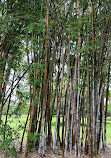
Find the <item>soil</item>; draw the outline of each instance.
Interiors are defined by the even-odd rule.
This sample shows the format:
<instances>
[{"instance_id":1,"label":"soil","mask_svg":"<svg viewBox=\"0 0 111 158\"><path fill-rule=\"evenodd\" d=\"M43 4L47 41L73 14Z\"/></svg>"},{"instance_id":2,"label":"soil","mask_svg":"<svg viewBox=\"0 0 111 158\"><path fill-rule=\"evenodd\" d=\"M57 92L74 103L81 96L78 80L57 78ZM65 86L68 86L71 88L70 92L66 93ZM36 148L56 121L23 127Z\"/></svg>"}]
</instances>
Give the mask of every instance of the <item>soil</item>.
<instances>
[{"instance_id":1,"label":"soil","mask_svg":"<svg viewBox=\"0 0 111 158\"><path fill-rule=\"evenodd\" d=\"M43 155L41 153L41 155L36 152L32 152L28 154L28 158L63 158L62 156L63 152L61 150L57 149L53 152L52 150L48 149L46 153ZM109 145L107 149L107 152L103 151L101 151L101 152L98 156L98 158L111 158L111 145ZM64 158L71 158L75 158L74 153L74 152L73 150L71 155L68 151L64 156ZM22 153L20 154L18 151L18 158L24 158L25 150L25 148L24 148ZM88 156L83 154L81 154L80 158L88 158ZM6 158L2 152L0 154L0 158ZM11 158L15 158L12 156L8 157Z\"/></svg>"}]
</instances>

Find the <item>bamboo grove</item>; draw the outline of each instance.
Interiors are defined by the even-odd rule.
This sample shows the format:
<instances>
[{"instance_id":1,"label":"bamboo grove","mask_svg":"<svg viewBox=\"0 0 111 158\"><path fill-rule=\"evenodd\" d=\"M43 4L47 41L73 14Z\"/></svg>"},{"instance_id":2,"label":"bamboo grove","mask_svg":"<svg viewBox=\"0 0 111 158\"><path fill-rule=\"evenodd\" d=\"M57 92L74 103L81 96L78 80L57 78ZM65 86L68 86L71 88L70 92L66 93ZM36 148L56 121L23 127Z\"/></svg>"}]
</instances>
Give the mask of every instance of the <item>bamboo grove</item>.
<instances>
[{"instance_id":1,"label":"bamboo grove","mask_svg":"<svg viewBox=\"0 0 111 158\"><path fill-rule=\"evenodd\" d=\"M58 146L63 152L63 158L67 151L74 152L76 156L80 156L83 151L90 157L97 157L102 148L107 151L106 124L107 110L108 102L110 79L111 46L111 27L110 23L111 17L111 4L110 0L105 1L97 0L88 1L86 0L62 0L64 1L42 0L39 1L35 0L8 0L4 1L0 1L1 7L0 15L1 23L0 22L1 27L0 32L1 36L0 43L1 50L0 55L0 122L2 122L2 115L5 104L7 106L7 110L4 127L7 123L9 110L11 106L11 102L13 95L20 83L24 80L27 82L29 98L28 99L28 105L30 104L23 134L21 139L20 152L22 148L26 126L28 129L25 158L28 156L28 153L32 147L39 153L44 153L49 147L54 151ZM52 121L54 114L56 116L55 129L53 133L52 129ZM29 137L29 133L40 137L34 142Z\"/></svg>"}]
</instances>

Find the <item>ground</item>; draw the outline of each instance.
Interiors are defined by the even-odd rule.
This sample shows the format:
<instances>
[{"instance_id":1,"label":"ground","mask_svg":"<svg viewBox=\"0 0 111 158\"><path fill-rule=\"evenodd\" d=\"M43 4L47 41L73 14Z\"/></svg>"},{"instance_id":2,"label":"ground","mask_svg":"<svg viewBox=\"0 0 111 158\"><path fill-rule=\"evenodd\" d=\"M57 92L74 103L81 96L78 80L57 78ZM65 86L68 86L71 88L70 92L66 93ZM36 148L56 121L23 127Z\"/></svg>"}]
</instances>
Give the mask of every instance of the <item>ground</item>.
<instances>
[{"instance_id":1,"label":"ground","mask_svg":"<svg viewBox=\"0 0 111 158\"><path fill-rule=\"evenodd\" d=\"M46 155L38 155L38 153L36 152L32 152L28 154L28 158L63 158L62 155L62 151L58 149L58 151L57 149L54 153L52 150L48 150L45 154ZM108 152L101 151L100 155L98 155L98 158L111 158L111 145L109 145L107 151ZM69 152L67 152L64 157L65 158L76 158L74 157L74 153L73 151L71 155ZM25 151L25 147L23 151L20 155L18 151L18 158L24 158ZM83 154L79 157L82 158L87 158L89 157ZM0 153L0 158L5 158L3 153ZM9 158L13 158L11 155Z\"/></svg>"},{"instance_id":2,"label":"ground","mask_svg":"<svg viewBox=\"0 0 111 158\"><path fill-rule=\"evenodd\" d=\"M45 155L44 158L62 158L62 155L60 150L56 151L58 152L53 153L52 151L48 151ZM100 156L99 154L98 157L99 158L111 158L111 147L110 149L109 147L107 152L101 152ZM37 153L31 153L33 154L29 154L29 158L42 158L42 156L38 156ZM74 153L72 154L68 153L63 157L66 158L74 158ZM88 158L88 156L82 154L80 157L81 158Z\"/></svg>"}]
</instances>

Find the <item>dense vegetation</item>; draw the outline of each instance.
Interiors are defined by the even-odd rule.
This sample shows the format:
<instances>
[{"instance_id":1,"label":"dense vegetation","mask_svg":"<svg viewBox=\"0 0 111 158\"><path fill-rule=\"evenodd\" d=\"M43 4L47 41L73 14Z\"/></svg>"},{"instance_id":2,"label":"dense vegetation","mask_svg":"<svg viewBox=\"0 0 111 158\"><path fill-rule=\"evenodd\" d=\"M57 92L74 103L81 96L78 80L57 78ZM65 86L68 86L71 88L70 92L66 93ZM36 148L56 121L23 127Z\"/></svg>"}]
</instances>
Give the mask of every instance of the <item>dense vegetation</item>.
<instances>
[{"instance_id":1,"label":"dense vegetation","mask_svg":"<svg viewBox=\"0 0 111 158\"><path fill-rule=\"evenodd\" d=\"M20 147L21 152L25 132L28 132L26 150L24 158L28 157L28 152L32 149L37 150L38 154L42 153L44 154L48 147L51 147L54 151L57 146L63 150L63 158L65 153L65 152L75 150L75 156L79 156L84 151L90 158L95 156L95 158L102 148L106 151L107 149L107 143L106 134L107 130L106 125L106 120L107 116L110 116L110 107L108 107L110 95L110 77L111 49L111 27L110 23L111 19L111 4L110 0L93 0L89 1L85 0L67 0L61 1L45 0L2 0L0 3L0 54L0 142L1 150L5 150L7 155L14 153L16 158L16 150L13 145L13 138L17 141L21 139L18 136L18 131L23 131ZM18 128L12 128L9 116L13 118L13 116L19 118L27 114L24 126L18 123ZM53 120L56 115L56 121L54 131L53 128Z\"/></svg>"}]
</instances>

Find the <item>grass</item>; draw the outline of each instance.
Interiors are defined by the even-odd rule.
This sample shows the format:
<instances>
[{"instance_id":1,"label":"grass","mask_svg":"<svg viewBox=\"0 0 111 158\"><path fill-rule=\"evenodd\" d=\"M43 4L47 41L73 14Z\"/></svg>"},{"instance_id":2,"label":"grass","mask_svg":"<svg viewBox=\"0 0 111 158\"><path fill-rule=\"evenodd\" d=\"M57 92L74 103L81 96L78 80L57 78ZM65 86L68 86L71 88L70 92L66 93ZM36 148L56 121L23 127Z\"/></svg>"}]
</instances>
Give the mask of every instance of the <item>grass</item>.
<instances>
[{"instance_id":1,"label":"grass","mask_svg":"<svg viewBox=\"0 0 111 158\"><path fill-rule=\"evenodd\" d=\"M111 118L109 116L107 119L107 126L106 124L107 129L106 127L107 133L106 132L107 139L107 144L111 144Z\"/></svg>"},{"instance_id":2,"label":"grass","mask_svg":"<svg viewBox=\"0 0 111 158\"><path fill-rule=\"evenodd\" d=\"M12 120L12 119L10 116L8 119L8 123L10 126L12 128L16 130L17 130L19 126L24 127L27 116L28 115L22 115L22 116L18 118L14 117L13 119L13 123ZM107 144L111 144L111 119L109 116L107 119L107 135L106 133L107 137ZM56 121L56 117L55 115L52 119L52 136L54 136L55 126ZM22 136L23 130L22 129L18 131L20 139L20 141ZM24 141L28 140L27 139L27 133L25 133ZM62 126L60 126L60 135L62 132ZM3 121L5 120L5 116L2 117ZM61 116L60 121L62 124L62 118ZM27 128L28 130L28 127Z\"/></svg>"}]
</instances>

